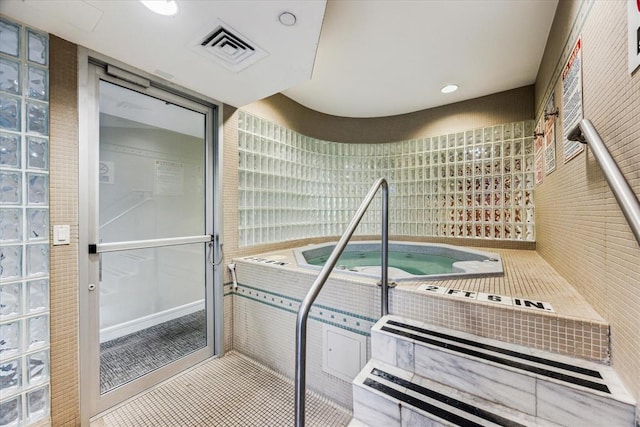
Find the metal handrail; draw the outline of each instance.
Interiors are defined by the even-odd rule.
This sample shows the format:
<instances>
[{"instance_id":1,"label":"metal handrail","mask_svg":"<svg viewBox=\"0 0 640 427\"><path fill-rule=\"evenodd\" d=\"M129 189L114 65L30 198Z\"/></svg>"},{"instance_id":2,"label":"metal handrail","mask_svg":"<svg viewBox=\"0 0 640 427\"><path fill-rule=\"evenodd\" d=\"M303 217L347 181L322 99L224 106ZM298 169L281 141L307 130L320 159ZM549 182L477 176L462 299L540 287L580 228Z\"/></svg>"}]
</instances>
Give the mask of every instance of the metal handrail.
<instances>
[{"instance_id":1,"label":"metal handrail","mask_svg":"<svg viewBox=\"0 0 640 427\"><path fill-rule=\"evenodd\" d=\"M583 119L569 132L568 139L573 141L577 141L588 144L596 160L600 166L609 185L637 241L640 245L640 202L621 172L591 121L587 119Z\"/></svg>"},{"instance_id":2,"label":"metal handrail","mask_svg":"<svg viewBox=\"0 0 640 427\"><path fill-rule=\"evenodd\" d=\"M306 329L309 312L314 302L356 229L379 188L382 187L382 192L381 269L381 280L382 284L381 295L381 316L388 314L388 184L385 178L379 178L370 189L327 261L302 302L297 313L296 332L295 398L295 427L304 427L305 421L306 362Z\"/></svg>"}]
</instances>

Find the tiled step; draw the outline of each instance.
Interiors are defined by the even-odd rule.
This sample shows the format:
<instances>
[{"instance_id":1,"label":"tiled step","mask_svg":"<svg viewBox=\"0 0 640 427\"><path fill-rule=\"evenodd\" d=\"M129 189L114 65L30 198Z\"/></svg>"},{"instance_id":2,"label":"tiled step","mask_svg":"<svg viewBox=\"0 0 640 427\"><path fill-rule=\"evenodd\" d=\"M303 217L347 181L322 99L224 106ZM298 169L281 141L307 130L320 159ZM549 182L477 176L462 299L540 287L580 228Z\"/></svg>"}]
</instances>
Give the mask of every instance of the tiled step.
<instances>
[{"instance_id":1,"label":"tiled step","mask_svg":"<svg viewBox=\"0 0 640 427\"><path fill-rule=\"evenodd\" d=\"M354 420L367 427L416 426L426 426L430 427L441 426L508 426L512 427L529 426L560 426L553 423L535 418L484 400L472 395L415 375L391 365L371 359L354 381Z\"/></svg>"},{"instance_id":2,"label":"tiled step","mask_svg":"<svg viewBox=\"0 0 640 427\"><path fill-rule=\"evenodd\" d=\"M372 358L444 385L471 393L487 401L504 406L536 418L571 426L634 426L635 402L626 390L611 367L578 359L491 340L394 316L384 316L372 329Z\"/></svg>"}]
</instances>

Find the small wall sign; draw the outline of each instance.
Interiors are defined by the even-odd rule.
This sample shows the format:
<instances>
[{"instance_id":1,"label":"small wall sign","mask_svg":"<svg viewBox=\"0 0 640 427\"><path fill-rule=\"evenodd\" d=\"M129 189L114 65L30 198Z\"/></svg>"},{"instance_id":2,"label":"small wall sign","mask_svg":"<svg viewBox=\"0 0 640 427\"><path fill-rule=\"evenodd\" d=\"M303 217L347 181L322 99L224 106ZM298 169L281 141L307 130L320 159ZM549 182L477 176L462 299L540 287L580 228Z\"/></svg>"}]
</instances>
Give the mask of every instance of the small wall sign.
<instances>
[{"instance_id":1,"label":"small wall sign","mask_svg":"<svg viewBox=\"0 0 640 427\"><path fill-rule=\"evenodd\" d=\"M155 194L166 196L181 196L184 192L184 165L178 162L159 160L155 160Z\"/></svg>"},{"instance_id":2,"label":"small wall sign","mask_svg":"<svg viewBox=\"0 0 640 427\"><path fill-rule=\"evenodd\" d=\"M100 161L99 164L99 180L100 184L114 184L115 180L115 166L114 162Z\"/></svg>"}]
</instances>

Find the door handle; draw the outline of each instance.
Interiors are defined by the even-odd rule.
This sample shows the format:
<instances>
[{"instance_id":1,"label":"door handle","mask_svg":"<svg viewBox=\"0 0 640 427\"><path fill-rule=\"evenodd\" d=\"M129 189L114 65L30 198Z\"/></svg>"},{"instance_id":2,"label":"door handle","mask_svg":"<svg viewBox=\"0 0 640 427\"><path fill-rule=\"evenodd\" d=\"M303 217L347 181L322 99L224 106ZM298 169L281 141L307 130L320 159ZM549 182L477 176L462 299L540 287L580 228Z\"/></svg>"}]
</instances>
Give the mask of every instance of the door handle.
<instances>
[{"instance_id":1,"label":"door handle","mask_svg":"<svg viewBox=\"0 0 640 427\"><path fill-rule=\"evenodd\" d=\"M88 244L89 254L96 254L108 252L122 251L138 249L143 249L156 247L171 246L198 243L205 243L213 241L213 235L201 235L181 237L164 238L144 240L101 243Z\"/></svg>"}]
</instances>

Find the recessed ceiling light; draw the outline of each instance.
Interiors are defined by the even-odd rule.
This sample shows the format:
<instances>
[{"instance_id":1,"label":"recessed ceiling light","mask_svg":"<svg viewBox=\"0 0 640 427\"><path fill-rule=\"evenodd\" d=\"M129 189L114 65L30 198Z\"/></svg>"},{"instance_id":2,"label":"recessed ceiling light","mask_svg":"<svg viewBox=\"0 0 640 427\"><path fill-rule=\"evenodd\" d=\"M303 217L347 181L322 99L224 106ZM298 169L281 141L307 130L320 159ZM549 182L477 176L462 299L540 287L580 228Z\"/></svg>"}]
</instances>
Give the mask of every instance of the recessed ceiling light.
<instances>
[{"instance_id":1,"label":"recessed ceiling light","mask_svg":"<svg viewBox=\"0 0 640 427\"><path fill-rule=\"evenodd\" d=\"M158 14L166 16L170 16L175 15L178 11L178 6L175 0L140 0L142 4L150 10Z\"/></svg>"},{"instance_id":2,"label":"recessed ceiling light","mask_svg":"<svg viewBox=\"0 0 640 427\"><path fill-rule=\"evenodd\" d=\"M293 26L296 22L297 18L296 17L293 13L289 12L283 12L283 13L279 15L279 19L280 23L286 26Z\"/></svg>"},{"instance_id":3,"label":"recessed ceiling light","mask_svg":"<svg viewBox=\"0 0 640 427\"><path fill-rule=\"evenodd\" d=\"M458 89L458 85L452 84L450 84L445 86L441 89L442 94L443 93L450 93L454 92Z\"/></svg>"}]
</instances>

